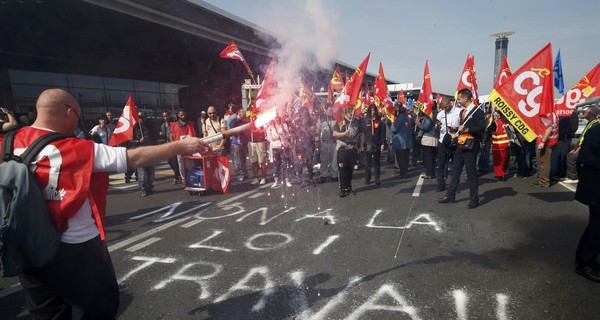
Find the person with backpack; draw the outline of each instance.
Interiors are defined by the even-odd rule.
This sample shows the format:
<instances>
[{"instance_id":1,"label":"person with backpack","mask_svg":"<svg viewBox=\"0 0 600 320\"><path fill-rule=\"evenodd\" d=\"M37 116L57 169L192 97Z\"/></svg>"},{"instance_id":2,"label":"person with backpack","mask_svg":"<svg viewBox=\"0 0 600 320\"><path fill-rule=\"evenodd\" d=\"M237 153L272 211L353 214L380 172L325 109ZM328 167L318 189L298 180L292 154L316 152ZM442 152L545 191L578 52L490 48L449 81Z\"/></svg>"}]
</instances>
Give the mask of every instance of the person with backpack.
<instances>
[{"instance_id":1,"label":"person with backpack","mask_svg":"<svg viewBox=\"0 0 600 320\"><path fill-rule=\"evenodd\" d=\"M188 138L166 144L128 149L110 146L76 138L72 136L81 120L81 109L77 101L67 92L61 89L49 89L42 92L36 103L38 116L33 125L19 129L11 140L13 153L2 157L6 163L14 163L35 140L52 132L57 132L67 136L51 142L42 149L29 168L34 174L55 227L61 235L57 251L51 260L44 265L26 268L18 277L25 292L30 315L36 319L71 319L75 307L84 319L115 319L119 306L119 290L114 270L105 241L104 221L109 172L123 172L128 168L145 167L165 160L177 154L192 154L209 146L197 138ZM17 244L4 242L3 247L14 248ZM0 136L0 142L4 143L4 136Z\"/></svg>"}]
</instances>

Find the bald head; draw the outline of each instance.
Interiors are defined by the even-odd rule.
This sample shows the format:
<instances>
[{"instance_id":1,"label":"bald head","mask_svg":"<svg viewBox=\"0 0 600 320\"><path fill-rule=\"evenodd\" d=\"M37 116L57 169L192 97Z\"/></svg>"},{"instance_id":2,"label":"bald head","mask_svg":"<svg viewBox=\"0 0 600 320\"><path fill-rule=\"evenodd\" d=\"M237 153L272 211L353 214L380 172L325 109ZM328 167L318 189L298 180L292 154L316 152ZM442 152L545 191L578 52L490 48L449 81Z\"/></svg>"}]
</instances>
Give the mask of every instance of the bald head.
<instances>
[{"instance_id":1,"label":"bald head","mask_svg":"<svg viewBox=\"0 0 600 320\"><path fill-rule=\"evenodd\" d=\"M213 120L217 120L218 118L217 112L215 107L213 106L209 106L207 110L209 117Z\"/></svg>"},{"instance_id":2,"label":"bald head","mask_svg":"<svg viewBox=\"0 0 600 320\"><path fill-rule=\"evenodd\" d=\"M77 101L67 92L61 89L49 89L42 92L39 97L36 104L36 108L38 115L36 120L33 125L39 127L46 128L66 134L72 134L77 127L81 110Z\"/></svg>"}]
</instances>

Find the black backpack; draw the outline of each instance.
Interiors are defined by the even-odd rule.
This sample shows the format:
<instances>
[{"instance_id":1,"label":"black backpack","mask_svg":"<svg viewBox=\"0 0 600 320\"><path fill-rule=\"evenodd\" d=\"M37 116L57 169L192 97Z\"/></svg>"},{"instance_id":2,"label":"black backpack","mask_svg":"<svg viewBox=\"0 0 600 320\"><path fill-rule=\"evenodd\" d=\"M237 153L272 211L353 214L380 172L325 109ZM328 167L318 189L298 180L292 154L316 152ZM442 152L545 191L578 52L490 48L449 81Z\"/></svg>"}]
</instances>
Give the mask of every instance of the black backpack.
<instances>
[{"instance_id":1,"label":"black backpack","mask_svg":"<svg viewBox=\"0 0 600 320\"><path fill-rule=\"evenodd\" d=\"M35 179L35 175L28 167L38 153L51 142L68 136L60 133L48 133L35 140L20 157L13 155L13 141L16 130L5 134L2 145L2 161L0 165L0 213L2 220L0 224L0 277L8 277L15 276L29 269L42 266L50 262L55 255L59 245L61 234L57 228L48 210L43 192Z\"/></svg>"}]
</instances>

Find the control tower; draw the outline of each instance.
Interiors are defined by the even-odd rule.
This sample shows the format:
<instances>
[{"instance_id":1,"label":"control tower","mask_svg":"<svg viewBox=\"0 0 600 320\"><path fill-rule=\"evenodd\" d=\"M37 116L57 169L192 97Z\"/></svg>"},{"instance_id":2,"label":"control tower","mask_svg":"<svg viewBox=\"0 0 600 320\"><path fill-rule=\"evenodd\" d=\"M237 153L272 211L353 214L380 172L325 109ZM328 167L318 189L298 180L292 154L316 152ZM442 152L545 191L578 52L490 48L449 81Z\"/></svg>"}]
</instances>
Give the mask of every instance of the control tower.
<instances>
[{"instance_id":1,"label":"control tower","mask_svg":"<svg viewBox=\"0 0 600 320\"><path fill-rule=\"evenodd\" d=\"M505 55L507 55L508 45L508 36L515 34L515 32L511 31L506 31L502 32L497 32L489 35L496 38L495 45L495 49L494 70L493 79L492 83L495 83L497 75L498 75L500 66Z\"/></svg>"}]
</instances>

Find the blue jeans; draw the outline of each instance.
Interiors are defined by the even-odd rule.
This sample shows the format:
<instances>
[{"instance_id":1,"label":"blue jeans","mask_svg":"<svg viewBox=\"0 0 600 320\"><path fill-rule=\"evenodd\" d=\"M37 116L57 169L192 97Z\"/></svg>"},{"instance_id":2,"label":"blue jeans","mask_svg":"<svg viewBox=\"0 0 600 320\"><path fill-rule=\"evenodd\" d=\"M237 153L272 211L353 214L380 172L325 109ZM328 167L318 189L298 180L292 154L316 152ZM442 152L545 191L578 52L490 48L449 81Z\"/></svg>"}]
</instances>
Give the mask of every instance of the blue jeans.
<instances>
[{"instance_id":1,"label":"blue jeans","mask_svg":"<svg viewBox=\"0 0 600 320\"><path fill-rule=\"evenodd\" d=\"M137 168L138 183L138 187L140 191L144 191L148 192L152 190L153 189L153 185L155 173L155 167L153 166L148 166L150 167Z\"/></svg>"}]
</instances>

